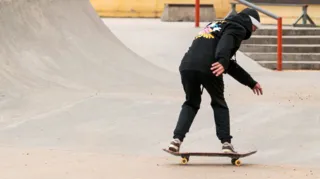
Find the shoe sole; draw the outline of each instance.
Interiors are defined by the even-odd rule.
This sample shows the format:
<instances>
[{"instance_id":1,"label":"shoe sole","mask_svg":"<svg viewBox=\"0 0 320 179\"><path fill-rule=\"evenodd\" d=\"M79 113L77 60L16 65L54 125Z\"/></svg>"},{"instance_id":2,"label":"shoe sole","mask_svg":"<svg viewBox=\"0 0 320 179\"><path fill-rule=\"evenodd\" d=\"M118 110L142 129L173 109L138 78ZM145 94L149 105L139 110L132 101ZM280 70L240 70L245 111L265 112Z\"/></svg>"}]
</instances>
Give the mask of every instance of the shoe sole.
<instances>
[{"instance_id":1,"label":"shoe sole","mask_svg":"<svg viewBox=\"0 0 320 179\"><path fill-rule=\"evenodd\" d=\"M228 149L223 149L222 152L225 153L232 153L230 154L235 153L237 153Z\"/></svg>"},{"instance_id":2,"label":"shoe sole","mask_svg":"<svg viewBox=\"0 0 320 179\"><path fill-rule=\"evenodd\" d=\"M179 151L177 146L171 145L168 147L168 151L169 150L173 152L178 152Z\"/></svg>"}]
</instances>

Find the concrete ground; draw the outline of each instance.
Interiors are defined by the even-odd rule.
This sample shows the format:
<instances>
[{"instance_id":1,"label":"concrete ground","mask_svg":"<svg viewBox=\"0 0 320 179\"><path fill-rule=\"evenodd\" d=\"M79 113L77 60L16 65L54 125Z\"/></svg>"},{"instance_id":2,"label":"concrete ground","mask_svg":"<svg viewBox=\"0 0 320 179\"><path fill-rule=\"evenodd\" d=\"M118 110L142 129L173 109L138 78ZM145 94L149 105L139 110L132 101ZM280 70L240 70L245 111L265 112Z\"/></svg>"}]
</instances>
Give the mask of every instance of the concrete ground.
<instances>
[{"instance_id":1,"label":"concrete ground","mask_svg":"<svg viewBox=\"0 0 320 179\"><path fill-rule=\"evenodd\" d=\"M193 28L193 23L165 23L155 19L106 19L100 20L86 0L73 1L59 0L50 2L39 0L30 2L20 1L14 5L7 1L0 1L0 5L4 7L0 12L1 23L0 36L2 40L0 58L1 95L0 108L1 112L0 125L0 179L10 179L103 178L135 179L154 178L231 178L320 178L319 160L320 94L319 72L274 72L264 69L239 52L237 56L239 62L264 88L264 96L255 96L252 91L225 75L226 97L230 108L233 142L238 151L258 150L258 153L242 160L243 167L232 166L229 159L192 157L188 165L183 166L179 165L180 159L164 153L161 149L168 145L184 96L181 86L178 71L179 61L190 44L192 39L199 29ZM208 93L204 93L202 106L182 148L183 151L218 151L222 147L215 135L214 121L209 103Z\"/></svg>"}]
</instances>

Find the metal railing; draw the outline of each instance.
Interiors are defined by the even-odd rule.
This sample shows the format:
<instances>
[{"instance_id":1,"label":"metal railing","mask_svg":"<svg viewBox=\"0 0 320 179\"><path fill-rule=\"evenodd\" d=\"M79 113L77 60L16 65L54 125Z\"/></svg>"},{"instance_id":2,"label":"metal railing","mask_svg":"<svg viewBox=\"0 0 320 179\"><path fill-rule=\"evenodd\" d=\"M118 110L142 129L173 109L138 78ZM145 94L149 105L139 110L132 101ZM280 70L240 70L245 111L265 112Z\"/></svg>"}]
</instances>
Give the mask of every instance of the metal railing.
<instances>
[{"instance_id":1,"label":"metal railing","mask_svg":"<svg viewBox=\"0 0 320 179\"><path fill-rule=\"evenodd\" d=\"M272 13L261 8L256 5L245 0L233 0L236 1L251 8L255 9L260 12L272 18L277 20L277 28L278 26L277 35L277 69L278 71L282 71L282 17L280 17ZM195 27L199 27L199 19L200 21L199 12L200 0L195 0Z\"/></svg>"},{"instance_id":2,"label":"metal railing","mask_svg":"<svg viewBox=\"0 0 320 179\"><path fill-rule=\"evenodd\" d=\"M248 2L245 0L234 0L240 3L256 10L276 20L277 20L277 28L278 26L277 35L277 69L278 71L282 71L282 17L280 17L270 12L263 9L252 3Z\"/></svg>"}]
</instances>

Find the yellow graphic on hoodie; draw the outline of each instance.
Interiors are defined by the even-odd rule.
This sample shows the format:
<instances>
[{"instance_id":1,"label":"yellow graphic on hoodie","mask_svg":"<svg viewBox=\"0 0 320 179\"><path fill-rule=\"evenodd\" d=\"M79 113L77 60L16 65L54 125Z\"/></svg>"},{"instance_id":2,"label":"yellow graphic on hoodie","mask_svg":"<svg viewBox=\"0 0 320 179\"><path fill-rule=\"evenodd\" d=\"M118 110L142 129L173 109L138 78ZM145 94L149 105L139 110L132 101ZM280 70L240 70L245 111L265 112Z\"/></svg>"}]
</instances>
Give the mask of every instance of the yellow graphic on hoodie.
<instances>
[{"instance_id":1,"label":"yellow graphic on hoodie","mask_svg":"<svg viewBox=\"0 0 320 179\"><path fill-rule=\"evenodd\" d=\"M196 39L200 38L201 37L207 39L213 39L214 37L214 36L212 32L217 32L221 30L221 23L223 22L219 22L215 23L211 23L206 26L203 30L201 30L195 38Z\"/></svg>"}]
</instances>

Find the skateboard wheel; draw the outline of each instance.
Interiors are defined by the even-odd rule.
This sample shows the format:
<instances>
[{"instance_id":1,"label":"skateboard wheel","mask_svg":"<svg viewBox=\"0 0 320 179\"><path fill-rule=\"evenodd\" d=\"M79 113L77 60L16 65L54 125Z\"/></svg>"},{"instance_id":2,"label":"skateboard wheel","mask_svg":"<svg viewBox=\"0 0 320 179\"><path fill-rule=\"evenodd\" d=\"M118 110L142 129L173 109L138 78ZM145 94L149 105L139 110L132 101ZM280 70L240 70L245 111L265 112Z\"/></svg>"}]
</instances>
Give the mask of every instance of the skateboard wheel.
<instances>
[{"instance_id":1,"label":"skateboard wheel","mask_svg":"<svg viewBox=\"0 0 320 179\"><path fill-rule=\"evenodd\" d=\"M181 163L183 164L187 164L189 160L188 158L184 157L183 159L182 157Z\"/></svg>"},{"instance_id":2,"label":"skateboard wheel","mask_svg":"<svg viewBox=\"0 0 320 179\"><path fill-rule=\"evenodd\" d=\"M241 165L241 161L238 159L232 159L232 161L231 161L233 165L240 166Z\"/></svg>"}]
</instances>

